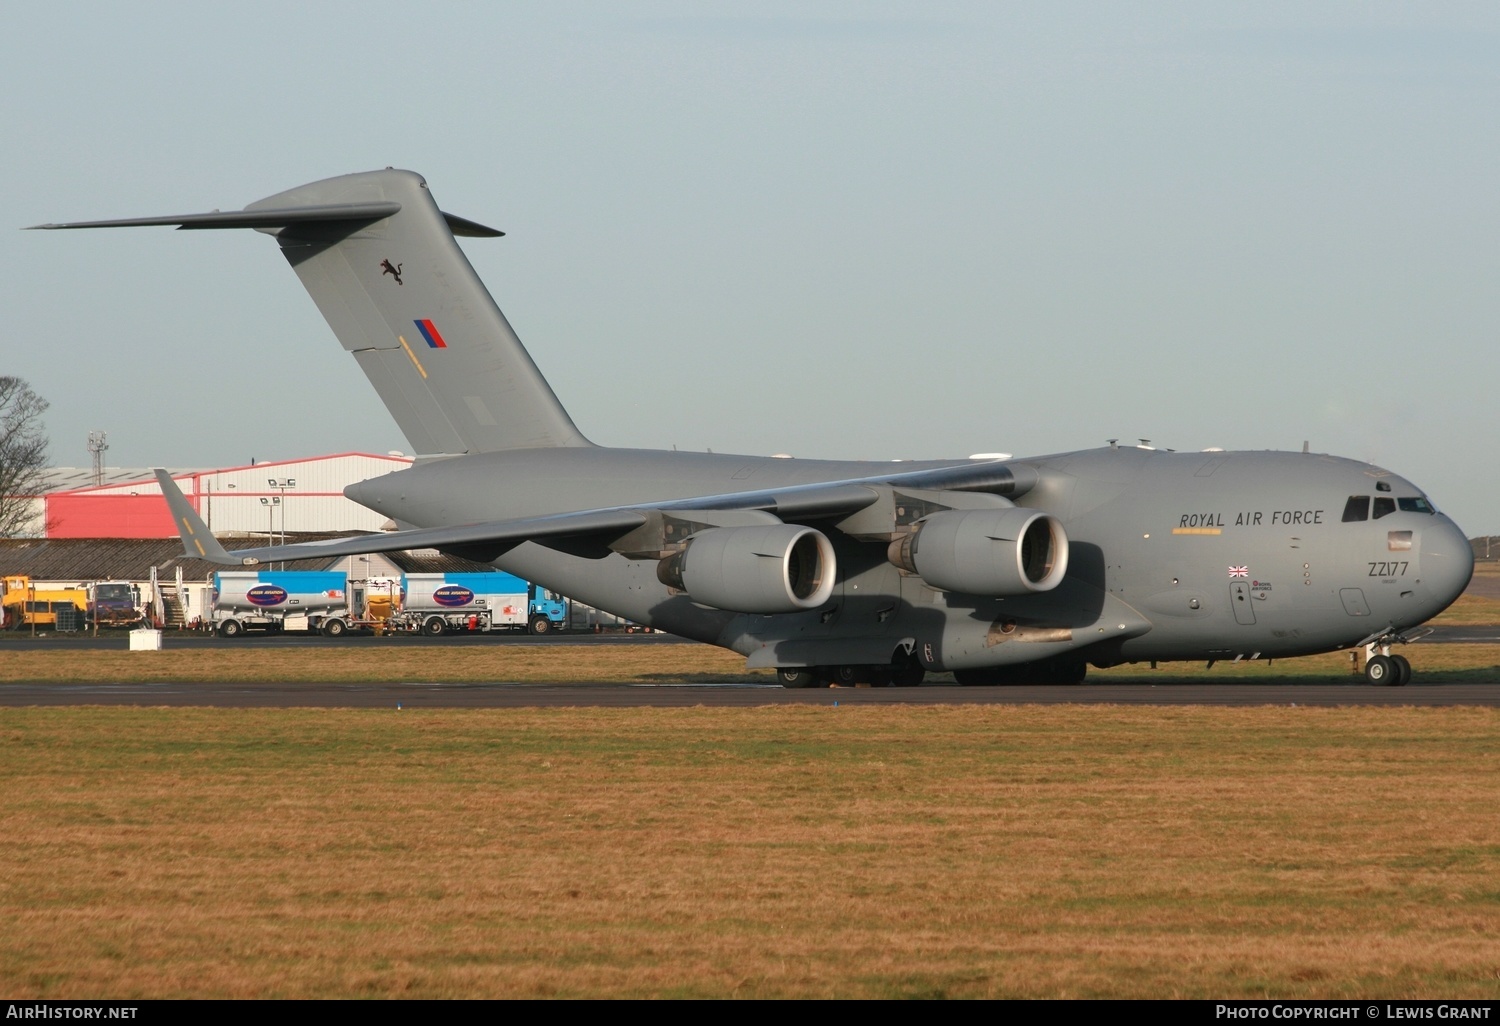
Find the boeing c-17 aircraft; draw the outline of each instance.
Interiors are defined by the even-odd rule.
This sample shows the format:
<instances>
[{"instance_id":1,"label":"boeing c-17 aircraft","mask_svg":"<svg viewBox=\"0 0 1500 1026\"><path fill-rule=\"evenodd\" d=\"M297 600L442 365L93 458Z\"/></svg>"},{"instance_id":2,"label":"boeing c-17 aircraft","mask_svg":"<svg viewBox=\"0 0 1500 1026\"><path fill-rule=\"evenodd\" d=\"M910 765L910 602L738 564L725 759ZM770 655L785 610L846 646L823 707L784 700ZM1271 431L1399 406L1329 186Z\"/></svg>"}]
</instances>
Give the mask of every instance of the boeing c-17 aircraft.
<instances>
[{"instance_id":1,"label":"boeing c-17 aircraft","mask_svg":"<svg viewBox=\"0 0 1500 1026\"><path fill-rule=\"evenodd\" d=\"M916 686L928 672L951 672L960 684L1081 683L1088 668L1144 661L1274 659L1376 645L1366 671L1370 683L1404 685L1412 674L1408 659L1388 653L1461 595L1473 571L1472 547L1411 481L1364 462L1307 452L1178 452L1128 444L1025 458L976 458L900 463L832 461L608 448L582 437L454 239L503 233L440 211L421 175L389 168L313 182L229 212L41 225L48 229L174 225L181 229L251 229L270 235L419 455L411 468L348 486L349 498L394 520L401 529L378 535L226 552L165 472L156 472L189 555L229 565L431 547L485 562L644 625L741 652L751 668L775 668L787 688L846 683Z\"/></svg>"}]
</instances>

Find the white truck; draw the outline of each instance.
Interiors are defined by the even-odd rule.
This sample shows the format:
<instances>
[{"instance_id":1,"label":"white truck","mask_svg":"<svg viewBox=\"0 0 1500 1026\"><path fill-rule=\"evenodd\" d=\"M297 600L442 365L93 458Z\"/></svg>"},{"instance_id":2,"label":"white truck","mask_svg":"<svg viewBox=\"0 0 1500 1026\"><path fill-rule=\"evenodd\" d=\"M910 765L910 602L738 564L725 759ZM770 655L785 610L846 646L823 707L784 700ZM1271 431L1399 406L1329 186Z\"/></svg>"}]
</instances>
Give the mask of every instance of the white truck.
<instances>
[{"instance_id":1,"label":"white truck","mask_svg":"<svg viewBox=\"0 0 1500 1026\"><path fill-rule=\"evenodd\" d=\"M321 630L332 636L343 635L363 605L362 589L352 588L345 574L333 572L307 571L216 572L210 581L214 628L221 637L236 637L247 631Z\"/></svg>"}]
</instances>

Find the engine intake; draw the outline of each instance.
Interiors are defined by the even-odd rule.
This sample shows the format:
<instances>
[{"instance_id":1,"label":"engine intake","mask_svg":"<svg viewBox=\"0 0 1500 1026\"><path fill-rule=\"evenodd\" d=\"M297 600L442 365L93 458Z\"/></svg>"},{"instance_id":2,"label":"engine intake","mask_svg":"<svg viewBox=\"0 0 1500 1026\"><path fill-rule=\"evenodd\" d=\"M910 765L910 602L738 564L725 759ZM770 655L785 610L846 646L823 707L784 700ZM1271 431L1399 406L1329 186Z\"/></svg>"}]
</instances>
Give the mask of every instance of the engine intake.
<instances>
[{"instance_id":1,"label":"engine intake","mask_svg":"<svg viewBox=\"0 0 1500 1026\"><path fill-rule=\"evenodd\" d=\"M930 586L942 590L985 596L1010 596L1052 590L1065 578L1068 560L1068 540L1060 521L1048 514L1023 508L952 510L932 514L919 521L916 531L890 543L888 558L895 566L922 577Z\"/></svg>"},{"instance_id":2,"label":"engine intake","mask_svg":"<svg viewBox=\"0 0 1500 1026\"><path fill-rule=\"evenodd\" d=\"M820 607L831 597L835 583L836 557L829 539L814 529L784 524L762 526L706 529L691 536L683 549L659 562L656 576L665 585L686 592L695 602L735 612L768 614L796 612Z\"/></svg>"}]
</instances>

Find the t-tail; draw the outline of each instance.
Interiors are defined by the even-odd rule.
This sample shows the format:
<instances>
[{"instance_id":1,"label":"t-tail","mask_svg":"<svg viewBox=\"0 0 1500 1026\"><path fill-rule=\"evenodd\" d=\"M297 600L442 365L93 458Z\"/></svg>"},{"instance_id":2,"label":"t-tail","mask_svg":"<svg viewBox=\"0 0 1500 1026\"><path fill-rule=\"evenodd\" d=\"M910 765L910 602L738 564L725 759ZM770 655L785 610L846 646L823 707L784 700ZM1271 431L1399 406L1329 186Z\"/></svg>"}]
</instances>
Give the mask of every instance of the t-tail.
<instances>
[{"instance_id":1,"label":"t-tail","mask_svg":"<svg viewBox=\"0 0 1500 1026\"><path fill-rule=\"evenodd\" d=\"M184 229L253 228L272 235L345 349L354 355L418 456L535 448L588 446L455 241L455 235L492 238L503 233L440 211L420 174L388 169L321 180L266 198L239 211L36 226L45 229L174 225Z\"/></svg>"}]
</instances>

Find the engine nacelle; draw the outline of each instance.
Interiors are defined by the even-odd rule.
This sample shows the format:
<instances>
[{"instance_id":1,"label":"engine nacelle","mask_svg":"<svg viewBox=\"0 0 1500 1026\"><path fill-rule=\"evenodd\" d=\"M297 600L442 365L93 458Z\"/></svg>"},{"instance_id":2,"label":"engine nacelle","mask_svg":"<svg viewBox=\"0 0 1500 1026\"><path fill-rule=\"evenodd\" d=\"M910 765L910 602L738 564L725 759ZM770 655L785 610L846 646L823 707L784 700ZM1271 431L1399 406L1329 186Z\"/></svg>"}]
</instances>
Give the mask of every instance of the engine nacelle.
<instances>
[{"instance_id":1,"label":"engine nacelle","mask_svg":"<svg viewBox=\"0 0 1500 1026\"><path fill-rule=\"evenodd\" d=\"M887 558L899 568L920 575L930 586L942 590L982 596L1011 596L1052 590L1064 579L1068 561L1068 540L1060 521L1048 514L1024 508L947 510L922 518L914 532L891 543Z\"/></svg>"},{"instance_id":2,"label":"engine nacelle","mask_svg":"<svg viewBox=\"0 0 1500 1026\"><path fill-rule=\"evenodd\" d=\"M691 536L683 549L659 562L657 576L664 585L684 591L696 602L734 612L767 614L795 612L817 608L828 601L835 587L836 557L829 539L814 529L785 524L705 529Z\"/></svg>"}]
</instances>

